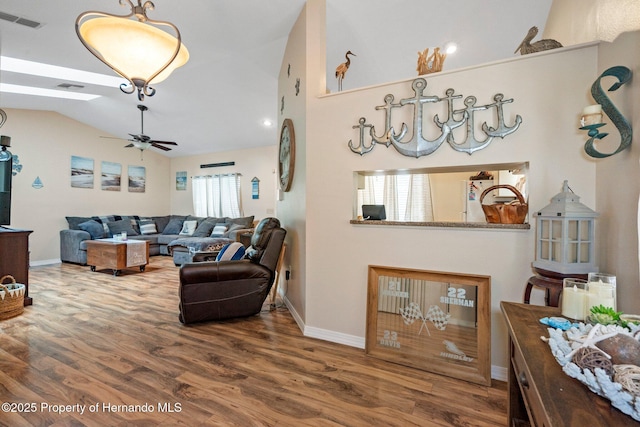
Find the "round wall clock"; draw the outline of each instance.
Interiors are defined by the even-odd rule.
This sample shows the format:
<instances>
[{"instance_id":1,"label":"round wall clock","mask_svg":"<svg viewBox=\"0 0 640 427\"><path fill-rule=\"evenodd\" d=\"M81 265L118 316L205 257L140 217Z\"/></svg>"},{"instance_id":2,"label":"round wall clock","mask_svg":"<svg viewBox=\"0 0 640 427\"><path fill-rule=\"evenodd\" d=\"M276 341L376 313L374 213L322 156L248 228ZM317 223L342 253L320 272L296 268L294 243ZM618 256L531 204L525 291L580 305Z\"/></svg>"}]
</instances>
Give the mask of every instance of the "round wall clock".
<instances>
[{"instance_id":1,"label":"round wall clock","mask_svg":"<svg viewBox=\"0 0 640 427\"><path fill-rule=\"evenodd\" d=\"M286 192L290 190L293 177L295 162L295 135L292 119L285 119L282 126L279 144L279 180L281 189Z\"/></svg>"}]
</instances>

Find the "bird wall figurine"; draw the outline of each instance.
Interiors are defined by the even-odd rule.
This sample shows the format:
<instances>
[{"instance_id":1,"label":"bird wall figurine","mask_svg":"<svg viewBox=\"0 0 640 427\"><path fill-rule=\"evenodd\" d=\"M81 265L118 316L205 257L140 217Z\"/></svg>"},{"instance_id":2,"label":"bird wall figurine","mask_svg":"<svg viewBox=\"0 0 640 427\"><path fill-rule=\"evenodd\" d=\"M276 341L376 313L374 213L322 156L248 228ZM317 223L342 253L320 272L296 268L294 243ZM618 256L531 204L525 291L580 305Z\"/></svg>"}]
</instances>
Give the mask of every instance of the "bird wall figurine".
<instances>
[{"instance_id":1,"label":"bird wall figurine","mask_svg":"<svg viewBox=\"0 0 640 427\"><path fill-rule=\"evenodd\" d=\"M350 60L349 55L356 56L357 56L349 50L345 55L346 61L338 66L336 69L335 75L338 80L338 91L342 91L342 82L345 75L350 65Z\"/></svg>"},{"instance_id":2,"label":"bird wall figurine","mask_svg":"<svg viewBox=\"0 0 640 427\"><path fill-rule=\"evenodd\" d=\"M543 39L531 44L531 40L538 34L538 29L535 25L529 29L529 30L526 36L514 53L520 51L521 55L524 55L563 47L561 43L551 39Z\"/></svg>"}]
</instances>

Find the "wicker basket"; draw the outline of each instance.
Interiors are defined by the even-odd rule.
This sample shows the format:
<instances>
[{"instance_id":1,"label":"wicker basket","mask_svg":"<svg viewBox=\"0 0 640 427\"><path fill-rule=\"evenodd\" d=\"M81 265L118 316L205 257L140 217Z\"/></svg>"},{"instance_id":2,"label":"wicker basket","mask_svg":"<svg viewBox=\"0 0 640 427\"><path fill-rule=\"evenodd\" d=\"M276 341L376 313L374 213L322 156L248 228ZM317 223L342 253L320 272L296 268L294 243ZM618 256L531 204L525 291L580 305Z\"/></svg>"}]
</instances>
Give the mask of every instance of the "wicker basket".
<instances>
[{"instance_id":1,"label":"wicker basket","mask_svg":"<svg viewBox=\"0 0 640 427\"><path fill-rule=\"evenodd\" d=\"M0 320L8 319L22 314L24 310L24 297L26 288L24 284L17 284L13 276L5 275L0 280ZM10 284L4 284L6 279L12 280Z\"/></svg>"},{"instance_id":2,"label":"wicker basket","mask_svg":"<svg viewBox=\"0 0 640 427\"><path fill-rule=\"evenodd\" d=\"M528 211L528 207L521 193L514 186L503 184L505 185L496 185L489 187L483 191L480 197L480 202L488 223L515 224L523 224ZM510 203L494 204L481 204L484 198L489 192L499 188L506 188L513 192L516 196L517 200Z\"/></svg>"}]
</instances>

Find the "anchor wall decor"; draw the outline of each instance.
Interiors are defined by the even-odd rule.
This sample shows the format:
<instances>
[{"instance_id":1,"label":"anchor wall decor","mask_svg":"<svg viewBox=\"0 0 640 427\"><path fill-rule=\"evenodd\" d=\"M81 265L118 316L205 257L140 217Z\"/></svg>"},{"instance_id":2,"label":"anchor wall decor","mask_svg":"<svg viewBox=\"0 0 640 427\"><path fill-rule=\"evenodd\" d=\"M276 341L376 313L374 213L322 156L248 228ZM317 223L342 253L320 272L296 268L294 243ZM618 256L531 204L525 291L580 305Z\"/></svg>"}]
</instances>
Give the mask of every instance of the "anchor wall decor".
<instances>
[{"instance_id":1,"label":"anchor wall decor","mask_svg":"<svg viewBox=\"0 0 640 427\"><path fill-rule=\"evenodd\" d=\"M348 144L351 151L359 155L363 155L372 151L376 144L382 144L388 147L392 144L396 150L403 155L416 158L434 153L445 141L455 150L470 154L489 145L495 137L503 138L517 130L522 122L521 116L517 115L512 126L505 125L503 104L512 103L513 99L504 99L504 94L498 93L493 97L494 103L476 106L477 100L475 96L467 96L463 102L466 108L455 110L454 101L463 97L463 95L455 95L455 89L447 89L443 98L423 94L427 85L426 79L419 78L412 81L413 97L402 99L398 103L394 103L394 97L391 93L384 97L384 105L375 107L376 110L383 110L385 115L385 127L380 137L373 124L368 124L366 117L361 117L353 129L359 129L359 141L356 146L351 139ZM446 101L448 117L442 122L437 114L433 117L433 122L440 130L440 135L431 141L424 137L423 128L425 109L425 104L442 102ZM408 132L408 127L404 122L398 133L392 126L392 114L393 110L402 108L410 104L413 108L413 116L412 133L410 139L403 140ZM476 136L475 117L475 111L487 110L495 107L498 123L496 127L489 126L486 121L482 124L481 128L484 135ZM456 141L453 130L466 124L466 135L464 140Z\"/></svg>"},{"instance_id":2,"label":"anchor wall decor","mask_svg":"<svg viewBox=\"0 0 640 427\"><path fill-rule=\"evenodd\" d=\"M608 76L616 77L618 81L611 86L607 91L615 91L630 80L632 76L632 72L629 68L622 66L615 66L604 71L592 85L591 90L592 96L596 102L602 106L602 110L611 120L619 132L621 139L619 146L614 152L607 154L599 152L594 146L594 142L607 136L609 133L600 133L598 129L606 124L604 123L594 123L583 126L579 129L587 130L590 137L585 144L584 148L586 153L590 156L596 158L605 158L616 154L629 147L632 141L632 129L630 124L626 118L622 115L609 98L601 86L601 78Z\"/></svg>"}]
</instances>

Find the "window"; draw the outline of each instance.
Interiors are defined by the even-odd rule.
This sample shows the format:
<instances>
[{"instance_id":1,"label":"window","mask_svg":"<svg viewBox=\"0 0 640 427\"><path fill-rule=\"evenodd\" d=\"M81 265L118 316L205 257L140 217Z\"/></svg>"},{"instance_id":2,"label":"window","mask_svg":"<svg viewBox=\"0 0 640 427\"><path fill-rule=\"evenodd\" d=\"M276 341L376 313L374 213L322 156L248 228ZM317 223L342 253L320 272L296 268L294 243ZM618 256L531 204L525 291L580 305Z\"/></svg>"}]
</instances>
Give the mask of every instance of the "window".
<instances>
[{"instance_id":1,"label":"window","mask_svg":"<svg viewBox=\"0 0 640 427\"><path fill-rule=\"evenodd\" d=\"M194 213L196 216L207 217L227 217L236 218L244 215L241 204L240 179L241 174L228 174L201 176L194 177L192 182Z\"/></svg>"}]
</instances>

